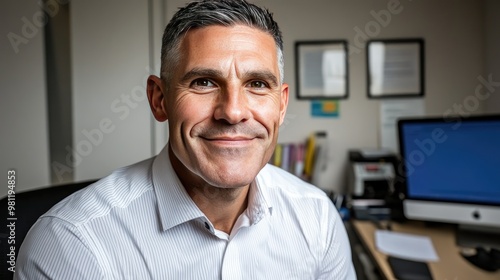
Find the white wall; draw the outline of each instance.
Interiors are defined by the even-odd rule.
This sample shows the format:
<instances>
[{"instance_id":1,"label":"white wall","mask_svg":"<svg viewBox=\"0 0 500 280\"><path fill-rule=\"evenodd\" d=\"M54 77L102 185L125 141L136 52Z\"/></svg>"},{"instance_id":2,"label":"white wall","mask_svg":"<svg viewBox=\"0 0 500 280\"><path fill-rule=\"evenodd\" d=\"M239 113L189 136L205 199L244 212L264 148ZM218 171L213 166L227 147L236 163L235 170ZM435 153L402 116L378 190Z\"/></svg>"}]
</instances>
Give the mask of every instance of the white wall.
<instances>
[{"instance_id":1,"label":"white wall","mask_svg":"<svg viewBox=\"0 0 500 280\"><path fill-rule=\"evenodd\" d=\"M43 24L38 18L40 8L36 1L22 0L24 1L1 1L0 7L2 22L0 26L0 62L0 128L1 134L0 157L0 169L2 181L0 192L0 198L7 194L7 171L13 168L17 172L16 191L45 186L49 184L49 172L47 114L45 97L46 93L44 57ZM9 40L8 36L15 37L14 44Z\"/></svg>"},{"instance_id":2,"label":"white wall","mask_svg":"<svg viewBox=\"0 0 500 280\"><path fill-rule=\"evenodd\" d=\"M152 155L151 140L152 134L151 115L145 91L146 79L150 72L149 59L149 38L148 1L91 1L75 0L70 3L73 89L73 150L74 156L69 163L75 167L75 181L103 177L116 168L142 160Z\"/></svg>"},{"instance_id":3,"label":"white wall","mask_svg":"<svg viewBox=\"0 0 500 280\"><path fill-rule=\"evenodd\" d=\"M490 0L485 1L485 28L486 32L485 41L485 59L486 65L485 77L492 75L493 79L492 79L497 85L492 88L495 90L492 92L491 97L488 101L486 109L490 113L500 113L500 86L497 86L500 81L500 15L500 1Z\"/></svg>"}]
</instances>

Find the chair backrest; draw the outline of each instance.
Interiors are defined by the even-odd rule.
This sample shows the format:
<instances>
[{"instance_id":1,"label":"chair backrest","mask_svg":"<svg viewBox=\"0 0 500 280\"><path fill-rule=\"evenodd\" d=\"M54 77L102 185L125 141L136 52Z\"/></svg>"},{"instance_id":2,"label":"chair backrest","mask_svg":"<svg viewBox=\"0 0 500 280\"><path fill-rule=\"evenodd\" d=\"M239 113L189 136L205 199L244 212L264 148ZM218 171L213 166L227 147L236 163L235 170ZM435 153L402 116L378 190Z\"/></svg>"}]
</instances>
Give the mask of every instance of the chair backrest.
<instances>
[{"instance_id":1,"label":"chair backrest","mask_svg":"<svg viewBox=\"0 0 500 280\"><path fill-rule=\"evenodd\" d=\"M82 182L60 185L51 187L47 187L30 191L16 193L14 197L5 197L0 200L0 218L5 225L0 226L0 247L2 254L2 260L0 266L0 279L12 279L14 274L7 269L11 267L10 260L17 260L18 252L21 245L29 230L39 217L46 212L53 206L63 199L76 191L86 187L97 180L91 180ZM10 200L11 211L14 215L10 216L9 205ZM8 255L12 255L11 246L14 250L14 258ZM9 227L8 224L15 225Z\"/></svg>"}]
</instances>

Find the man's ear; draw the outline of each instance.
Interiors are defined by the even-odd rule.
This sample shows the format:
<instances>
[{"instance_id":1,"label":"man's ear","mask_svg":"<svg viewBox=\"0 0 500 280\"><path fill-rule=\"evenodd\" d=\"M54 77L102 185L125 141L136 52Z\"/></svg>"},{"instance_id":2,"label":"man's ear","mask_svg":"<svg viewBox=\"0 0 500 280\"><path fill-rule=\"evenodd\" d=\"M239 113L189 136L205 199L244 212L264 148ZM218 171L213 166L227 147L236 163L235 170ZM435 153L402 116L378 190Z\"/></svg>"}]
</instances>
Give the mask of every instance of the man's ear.
<instances>
[{"instance_id":1,"label":"man's ear","mask_svg":"<svg viewBox=\"0 0 500 280\"><path fill-rule=\"evenodd\" d=\"M280 116L279 125L281 125L284 121L288 104L289 96L289 88L288 84L284 83L285 84L282 84L281 94L280 103Z\"/></svg>"},{"instance_id":2,"label":"man's ear","mask_svg":"<svg viewBox=\"0 0 500 280\"><path fill-rule=\"evenodd\" d=\"M168 118L167 112L165 108L165 104L164 87L162 81L158 76L150 75L147 80L147 94L151 110L156 120L160 122L166 121Z\"/></svg>"}]
</instances>

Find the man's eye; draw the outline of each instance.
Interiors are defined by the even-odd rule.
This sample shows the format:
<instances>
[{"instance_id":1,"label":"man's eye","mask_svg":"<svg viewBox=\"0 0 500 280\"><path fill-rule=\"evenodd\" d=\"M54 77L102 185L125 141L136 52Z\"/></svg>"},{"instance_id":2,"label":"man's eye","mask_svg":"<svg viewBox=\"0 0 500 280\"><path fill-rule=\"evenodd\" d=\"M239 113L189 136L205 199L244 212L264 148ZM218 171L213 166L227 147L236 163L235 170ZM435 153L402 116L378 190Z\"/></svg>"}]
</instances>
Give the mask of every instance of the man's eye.
<instances>
[{"instance_id":1,"label":"man's eye","mask_svg":"<svg viewBox=\"0 0 500 280\"><path fill-rule=\"evenodd\" d=\"M206 79L197 79L192 82L193 87L194 86L203 87L212 87L215 85L210 80Z\"/></svg>"},{"instance_id":2,"label":"man's eye","mask_svg":"<svg viewBox=\"0 0 500 280\"><path fill-rule=\"evenodd\" d=\"M260 81L253 81L249 83L250 87L255 88L262 88L266 87L266 84L264 82Z\"/></svg>"}]
</instances>

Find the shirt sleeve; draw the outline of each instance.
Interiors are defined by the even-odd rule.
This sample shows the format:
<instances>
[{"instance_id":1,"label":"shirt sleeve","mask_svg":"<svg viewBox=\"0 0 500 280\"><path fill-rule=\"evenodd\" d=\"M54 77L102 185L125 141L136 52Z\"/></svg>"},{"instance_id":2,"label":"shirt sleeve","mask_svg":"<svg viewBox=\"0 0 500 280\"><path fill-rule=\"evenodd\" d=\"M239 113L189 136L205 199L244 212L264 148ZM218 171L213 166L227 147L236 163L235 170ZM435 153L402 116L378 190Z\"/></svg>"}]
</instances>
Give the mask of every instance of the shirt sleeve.
<instances>
[{"instance_id":1,"label":"shirt sleeve","mask_svg":"<svg viewBox=\"0 0 500 280\"><path fill-rule=\"evenodd\" d=\"M330 279L355 280L357 279L353 264L350 245L346 230L342 220L338 212L331 202L325 207L323 214L324 213L328 213L328 215L324 215L325 219L322 224L327 225L325 230L323 232L323 240L325 240L325 253L322 261L320 265L320 270L317 279Z\"/></svg>"},{"instance_id":2,"label":"shirt sleeve","mask_svg":"<svg viewBox=\"0 0 500 280\"><path fill-rule=\"evenodd\" d=\"M51 217L43 217L35 223L28 233L21 246L15 270L14 279L22 280L27 279L104 279L103 271L100 266L95 256L84 241L80 232L77 227L60 219Z\"/></svg>"}]
</instances>

